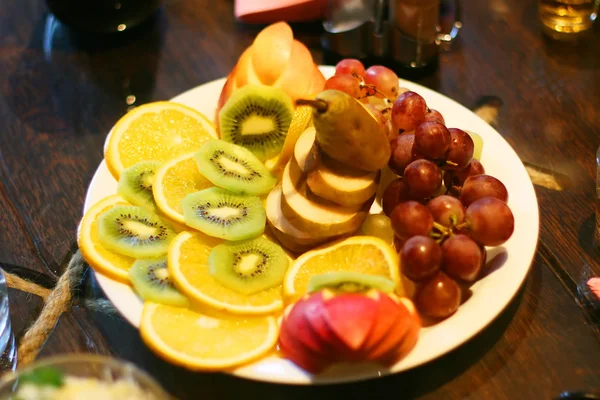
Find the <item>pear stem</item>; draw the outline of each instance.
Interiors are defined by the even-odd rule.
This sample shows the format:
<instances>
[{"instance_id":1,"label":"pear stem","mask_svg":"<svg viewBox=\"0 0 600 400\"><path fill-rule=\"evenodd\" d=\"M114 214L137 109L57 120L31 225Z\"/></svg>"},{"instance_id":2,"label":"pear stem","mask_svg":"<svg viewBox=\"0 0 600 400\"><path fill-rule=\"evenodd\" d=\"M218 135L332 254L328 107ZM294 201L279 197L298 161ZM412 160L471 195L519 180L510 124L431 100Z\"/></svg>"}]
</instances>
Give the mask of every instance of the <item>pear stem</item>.
<instances>
[{"instance_id":1,"label":"pear stem","mask_svg":"<svg viewBox=\"0 0 600 400\"><path fill-rule=\"evenodd\" d=\"M326 101L318 99L317 100L303 99L299 99L297 100L296 101L296 105L308 105L312 107L317 111L320 113L322 113L326 112L328 108L328 104Z\"/></svg>"}]
</instances>

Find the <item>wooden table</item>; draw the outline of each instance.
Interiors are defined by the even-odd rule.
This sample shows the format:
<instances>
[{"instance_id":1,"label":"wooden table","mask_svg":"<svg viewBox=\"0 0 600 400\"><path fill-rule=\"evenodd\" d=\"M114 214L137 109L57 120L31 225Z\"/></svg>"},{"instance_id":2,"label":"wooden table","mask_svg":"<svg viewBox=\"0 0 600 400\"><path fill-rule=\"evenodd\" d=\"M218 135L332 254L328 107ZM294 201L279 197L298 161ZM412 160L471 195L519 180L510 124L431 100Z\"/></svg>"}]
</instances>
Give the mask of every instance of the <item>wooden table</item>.
<instances>
[{"instance_id":1,"label":"wooden table","mask_svg":"<svg viewBox=\"0 0 600 400\"><path fill-rule=\"evenodd\" d=\"M600 28L597 23L591 39L579 44L560 44L544 38L539 31L535 0L465 0L461 39L452 51L442 54L438 71L417 81L470 107L483 96L496 96L504 102L497 119L497 128L531 170L547 170L564 185L563 191L535 185L541 214L541 228L537 254L525 285L510 305L485 331L458 349L433 362L400 375L354 384L325 387L290 387L253 382L218 374L192 374L164 363L146 349L135 330L118 315L85 308L86 298L103 296L90 274L86 275L80 300L61 319L40 356L74 352L109 354L133 361L156 377L174 395L182 399L258 398L262 399L339 398L379 398L384 395L405 398L549 399L565 390L600 389L600 344L598 303L589 302L584 289L587 277L600 274L599 250L594 246L595 152L600 142ZM225 75L261 27L238 25L233 18L232 1L173 1L147 25L113 40L85 40L53 20L42 0L1 0L0 11L0 265L8 271L17 272L49 287L55 282L75 248L75 230L81 216L87 186L102 157L102 144L113 123L128 110L127 96L135 95L137 104L169 98L187 89ZM42 303L38 297L11 290L12 322L17 335L37 315ZM318 64L324 61L319 44L319 24L295 25L296 36L310 47Z\"/></svg>"}]
</instances>

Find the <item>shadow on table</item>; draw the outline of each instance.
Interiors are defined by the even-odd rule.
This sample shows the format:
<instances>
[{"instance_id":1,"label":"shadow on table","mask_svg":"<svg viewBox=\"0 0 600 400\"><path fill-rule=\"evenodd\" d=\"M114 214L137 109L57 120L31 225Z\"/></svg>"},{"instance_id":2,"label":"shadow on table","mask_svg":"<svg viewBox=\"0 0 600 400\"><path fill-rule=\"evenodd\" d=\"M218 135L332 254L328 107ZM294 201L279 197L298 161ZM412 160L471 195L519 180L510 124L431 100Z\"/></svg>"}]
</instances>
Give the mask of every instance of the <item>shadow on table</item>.
<instances>
[{"instance_id":1,"label":"shadow on table","mask_svg":"<svg viewBox=\"0 0 600 400\"><path fill-rule=\"evenodd\" d=\"M145 23L131 30L108 35L94 35L77 32L67 27L48 12L37 22L25 49L18 48L8 49L0 54L0 74L3 78L0 88L9 107L20 122L31 127L35 132L54 133L74 132L81 134L89 130L88 121L101 120L115 121L132 106L151 101L155 86L155 76L161 52L165 19L161 12ZM98 114L105 115L107 118L99 118Z\"/></svg>"},{"instance_id":2,"label":"shadow on table","mask_svg":"<svg viewBox=\"0 0 600 400\"><path fill-rule=\"evenodd\" d=\"M465 390L464 397L475 391L500 371L527 333L536 309L541 285L541 265L534 265L526 283L506 309L485 329L464 345L436 360L403 373L357 383L320 386L294 386L250 381L223 374L209 373L193 373L166 363L150 352L139 337L138 331L119 316L110 316L100 313L91 312L118 357L132 361L155 377L168 391L181 400L202 398L204 400L237 398L284 399L289 400L311 398L381 398L395 394L400 398L415 398L435 390L456 379L466 371L482 363L482 368L464 385L457 385L458 390ZM87 284L88 289L103 297L101 290L93 283L93 275ZM524 291L531 293L523 303ZM510 331L503 337L510 324Z\"/></svg>"}]
</instances>

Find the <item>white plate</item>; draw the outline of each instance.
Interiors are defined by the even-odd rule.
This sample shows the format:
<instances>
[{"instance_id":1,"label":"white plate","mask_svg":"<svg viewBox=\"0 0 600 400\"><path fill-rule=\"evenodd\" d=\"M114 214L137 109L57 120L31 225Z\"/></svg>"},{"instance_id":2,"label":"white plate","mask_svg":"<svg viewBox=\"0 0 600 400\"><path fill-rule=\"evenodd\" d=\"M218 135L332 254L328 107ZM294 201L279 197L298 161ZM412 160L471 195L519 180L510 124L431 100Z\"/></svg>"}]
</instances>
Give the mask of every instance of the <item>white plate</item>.
<instances>
[{"instance_id":1,"label":"white plate","mask_svg":"<svg viewBox=\"0 0 600 400\"><path fill-rule=\"evenodd\" d=\"M508 304L518 291L527 274L535 252L538 238L539 222L538 206L533 186L523 164L508 143L489 125L465 107L438 93L414 83L402 81L401 85L417 92L425 98L429 107L441 111L448 127L457 127L478 133L484 140L482 161L487 173L500 179L507 187L509 194L509 205L515 217L515 233L503 246L488 250L488 260L492 260L496 254L500 256L495 259L496 270L472 286L472 297L451 317L435 326L422 329L418 343L408 356L388 370L375 366L356 365L340 366L321 376L311 376L288 361L272 356L230 372L236 376L263 381L296 384L316 384L352 381L371 378L410 369L441 356L467 341L489 324ZM96 272L96 277L107 296L132 325L139 327L143 303L130 288ZM220 79L197 87L179 95L171 100L195 108L212 119L224 79ZM84 207L85 211L102 198L116 193L117 184L103 161L98 168L88 189ZM325 77L331 76L334 71L332 67L321 67Z\"/></svg>"}]
</instances>

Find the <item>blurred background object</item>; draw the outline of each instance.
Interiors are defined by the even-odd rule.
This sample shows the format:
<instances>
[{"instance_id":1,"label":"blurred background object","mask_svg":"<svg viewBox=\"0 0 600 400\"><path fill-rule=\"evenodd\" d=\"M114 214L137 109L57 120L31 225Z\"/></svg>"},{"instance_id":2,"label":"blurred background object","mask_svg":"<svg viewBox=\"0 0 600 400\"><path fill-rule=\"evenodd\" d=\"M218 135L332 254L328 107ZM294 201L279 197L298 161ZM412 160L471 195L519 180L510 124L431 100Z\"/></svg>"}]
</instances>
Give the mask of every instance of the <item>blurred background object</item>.
<instances>
[{"instance_id":1,"label":"blurred background object","mask_svg":"<svg viewBox=\"0 0 600 400\"><path fill-rule=\"evenodd\" d=\"M538 0L538 11L543 31L547 34L556 39L565 39L576 38L580 34L588 31L592 26L596 18L600 4L600 0Z\"/></svg>"},{"instance_id":2,"label":"blurred background object","mask_svg":"<svg viewBox=\"0 0 600 400\"><path fill-rule=\"evenodd\" d=\"M88 354L72 354L48 358L34 363L11 374L6 374L0 381L0 400L9 400L20 397L25 393L38 395L26 398L49 399L59 397L60 393L54 392L64 385L70 385L70 390L61 393L68 393L68 398L104 398L108 397L112 400L118 394L127 398L141 398L149 400L167 400L171 398L157 382L145 372L131 363L110 357Z\"/></svg>"},{"instance_id":3,"label":"blurred background object","mask_svg":"<svg viewBox=\"0 0 600 400\"><path fill-rule=\"evenodd\" d=\"M258 23L265 24L280 21L294 22L315 21L323 18L326 11L328 0L264 0L260 1L256 0L235 0L234 11L235 17L240 21L247 23Z\"/></svg>"},{"instance_id":4,"label":"blurred background object","mask_svg":"<svg viewBox=\"0 0 600 400\"><path fill-rule=\"evenodd\" d=\"M456 37L462 25L460 18L460 4L458 0L330 0L326 18L323 23L325 31L323 46L328 50L338 54L342 57L352 57L359 58L376 57L385 58L404 68L413 69L423 68L435 63L441 44L450 44Z\"/></svg>"},{"instance_id":5,"label":"blurred background object","mask_svg":"<svg viewBox=\"0 0 600 400\"><path fill-rule=\"evenodd\" d=\"M75 29L88 32L99 33L108 33L121 32L125 30L133 28L146 20L158 10L162 2L161 0L92 0L88 1L74 0L47 0L48 7L57 18L62 22Z\"/></svg>"}]
</instances>

